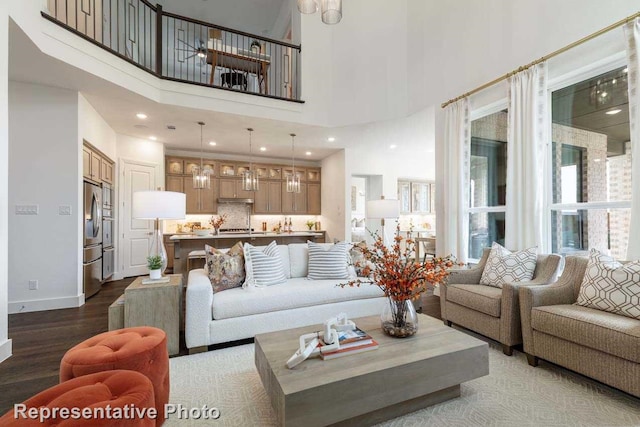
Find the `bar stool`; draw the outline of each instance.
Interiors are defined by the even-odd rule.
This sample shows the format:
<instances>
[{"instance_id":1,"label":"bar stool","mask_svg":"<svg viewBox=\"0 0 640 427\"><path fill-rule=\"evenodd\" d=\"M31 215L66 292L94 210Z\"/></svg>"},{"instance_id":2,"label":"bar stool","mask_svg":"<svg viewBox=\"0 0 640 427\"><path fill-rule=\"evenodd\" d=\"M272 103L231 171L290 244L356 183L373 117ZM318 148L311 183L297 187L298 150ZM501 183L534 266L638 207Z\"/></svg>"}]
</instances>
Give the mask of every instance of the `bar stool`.
<instances>
[{"instance_id":1,"label":"bar stool","mask_svg":"<svg viewBox=\"0 0 640 427\"><path fill-rule=\"evenodd\" d=\"M204 259L206 258L205 251L203 250L195 250L190 252L189 251L187 258L187 272L192 270L191 269L191 264L192 260L199 260Z\"/></svg>"}]
</instances>

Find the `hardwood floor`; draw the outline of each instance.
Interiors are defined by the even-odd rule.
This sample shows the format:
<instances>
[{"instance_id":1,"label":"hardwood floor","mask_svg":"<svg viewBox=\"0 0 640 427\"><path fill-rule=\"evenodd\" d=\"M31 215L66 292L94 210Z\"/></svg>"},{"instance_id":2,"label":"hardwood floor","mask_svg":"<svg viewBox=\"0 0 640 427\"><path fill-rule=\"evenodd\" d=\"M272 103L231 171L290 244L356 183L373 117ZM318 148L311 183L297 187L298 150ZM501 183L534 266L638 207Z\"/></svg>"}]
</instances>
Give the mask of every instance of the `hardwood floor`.
<instances>
[{"instance_id":1,"label":"hardwood floor","mask_svg":"<svg viewBox=\"0 0 640 427\"><path fill-rule=\"evenodd\" d=\"M60 360L67 350L81 341L108 330L108 307L135 278L106 283L98 294L88 300L85 305L79 308L46 311L30 313L13 314L9 316L9 338L12 339L13 355L0 365L0 415L5 413L18 403L58 383L59 367Z\"/></svg>"},{"instance_id":2,"label":"hardwood floor","mask_svg":"<svg viewBox=\"0 0 640 427\"><path fill-rule=\"evenodd\" d=\"M84 307L9 315L9 336L13 341L13 356L0 364L0 415L11 409L15 403L19 403L40 392L59 383L59 366L60 360L68 349L88 338L108 330L108 307L123 293L125 288L136 278L130 278L105 284L99 293L87 301ZM440 299L428 291L421 299L422 312L433 317L440 318ZM249 340L210 346L209 350L253 342ZM180 355L189 354L184 347L184 341L182 336Z\"/></svg>"}]
</instances>

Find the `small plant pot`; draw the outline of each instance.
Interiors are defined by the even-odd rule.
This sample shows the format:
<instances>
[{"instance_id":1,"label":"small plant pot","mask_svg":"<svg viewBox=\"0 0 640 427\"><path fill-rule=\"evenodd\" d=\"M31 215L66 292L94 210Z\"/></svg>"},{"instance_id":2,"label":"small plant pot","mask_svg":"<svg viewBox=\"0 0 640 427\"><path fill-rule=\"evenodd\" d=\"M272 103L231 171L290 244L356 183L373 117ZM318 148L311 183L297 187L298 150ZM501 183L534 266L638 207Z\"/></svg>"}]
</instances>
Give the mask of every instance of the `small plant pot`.
<instances>
[{"instance_id":1,"label":"small plant pot","mask_svg":"<svg viewBox=\"0 0 640 427\"><path fill-rule=\"evenodd\" d=\"M162 278L162 270L160 269L156 269L154 270L150 270L150 279L153 280L158 280Z\"/></svg>"}]
</instances>

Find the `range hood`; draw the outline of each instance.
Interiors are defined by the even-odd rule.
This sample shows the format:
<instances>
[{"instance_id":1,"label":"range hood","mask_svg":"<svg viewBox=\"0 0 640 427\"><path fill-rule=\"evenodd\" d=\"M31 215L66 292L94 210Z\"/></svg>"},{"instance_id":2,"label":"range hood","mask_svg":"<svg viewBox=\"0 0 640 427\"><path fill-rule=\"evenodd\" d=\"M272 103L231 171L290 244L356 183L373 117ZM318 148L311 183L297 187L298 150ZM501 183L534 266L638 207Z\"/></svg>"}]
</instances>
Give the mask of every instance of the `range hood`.
<instances>
[{"instance_id":1,"label":"range hood","mask_svg":"<svg viewBox=\"0 0 640 427\"><path fill-rule=\"evenodd\" d=\"M218 198L217 200L218 204L225 204L223 203L232 204L230 203L237 204L253 204L254 200L250 198Z\"/></svg>"}]
</instances>

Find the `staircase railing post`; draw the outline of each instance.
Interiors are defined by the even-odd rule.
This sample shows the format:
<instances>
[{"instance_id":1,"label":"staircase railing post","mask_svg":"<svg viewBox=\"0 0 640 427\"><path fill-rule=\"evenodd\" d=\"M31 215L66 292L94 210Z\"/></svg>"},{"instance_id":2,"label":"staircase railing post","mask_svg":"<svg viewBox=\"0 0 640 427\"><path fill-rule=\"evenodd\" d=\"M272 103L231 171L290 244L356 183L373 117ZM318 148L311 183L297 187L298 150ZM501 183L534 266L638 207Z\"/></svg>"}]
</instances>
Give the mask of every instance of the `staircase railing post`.
<instances>
[{"instance_id":1,"label":"staircase railing post","mask_svg":"<svg viewBox=\"0 0 640 427\"><path fill-rule=\"evenodd\" d=\"M156 59L156 74L160 76L162 75L163 55L163 46L162 42L163 38L163 18L162 20L163 13L163 9L161 5L157 3L156 8Z\"/></svg>"}]
</instances>

